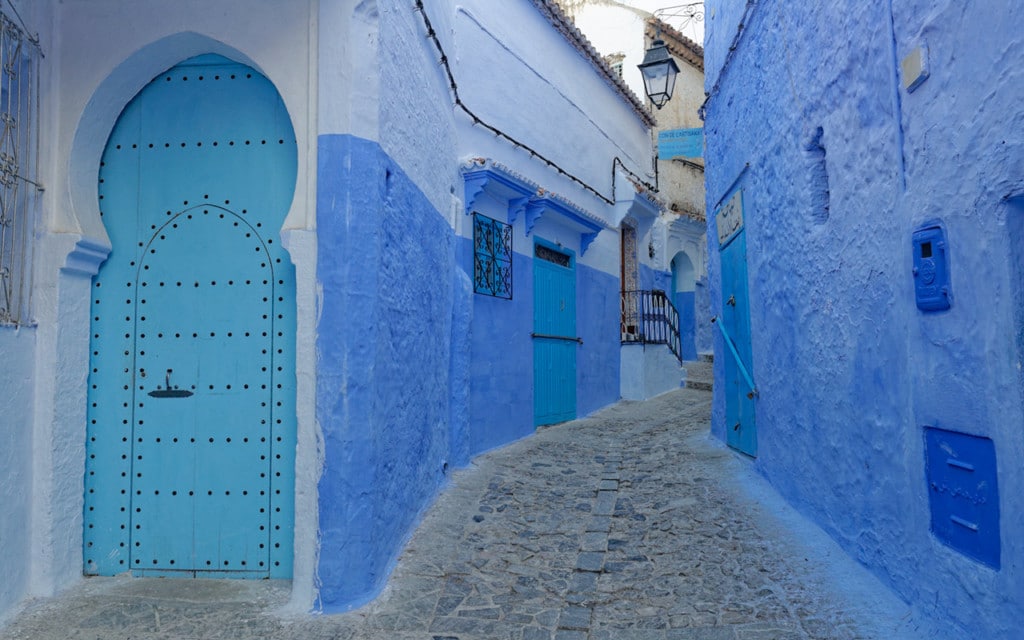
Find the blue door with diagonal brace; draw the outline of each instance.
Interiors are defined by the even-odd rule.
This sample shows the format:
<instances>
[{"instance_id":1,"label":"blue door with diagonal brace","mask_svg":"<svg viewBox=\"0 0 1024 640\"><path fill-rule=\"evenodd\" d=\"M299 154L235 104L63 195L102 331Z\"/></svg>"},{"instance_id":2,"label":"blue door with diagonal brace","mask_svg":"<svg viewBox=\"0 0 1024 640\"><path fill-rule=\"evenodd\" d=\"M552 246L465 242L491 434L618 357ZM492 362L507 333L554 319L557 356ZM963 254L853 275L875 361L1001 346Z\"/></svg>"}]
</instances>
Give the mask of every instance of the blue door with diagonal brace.
<instances>
[{"instance_id":1,"label":"blue door with diagonal brace","mask_svg":"<svg viewBox=\"0 0 1024 640\"><path fill-rule=\"evenodd\" d=\"M572 252L537 240L534 255L534 385L535 425L546 425L574 419L576 415L576 352L579 342L576 332L576 306L575 257Z\"/></svg>"},{"instance_id":2,"label":"blue door with diagonal brace","mask_svg":"<svg viewBox=\"0 0 1024 640\"><path fill-rule=\"evenodd\" d=\"M747 268L746 236L744 227L742 192L737 191L716 215L720 241L722 301L722 314L718 321L725 347L724 362L725 377L724 384L726 403L726 432L728 445L750 456L757 455L757 440L755 414L756 387L754 387Z\"/></svg>"},{"instance_id":3,"label":"blue door with diagonal brace","mask_svg":"<svg viewBox=\"0 0 1024 640\"><path fill-rule=\"evenodd\" d=\"M112 244L112 253L93 281L84 539L85 573L259 578L291 576L292 556L295 429L295 283L293 267L277 236L291 203L296 177L296 141L287 112L273 84L253 69L210 54L188 60L152 80L123 111L109 139L99 170L100 210Z\"/></svg>"}]
</instances>

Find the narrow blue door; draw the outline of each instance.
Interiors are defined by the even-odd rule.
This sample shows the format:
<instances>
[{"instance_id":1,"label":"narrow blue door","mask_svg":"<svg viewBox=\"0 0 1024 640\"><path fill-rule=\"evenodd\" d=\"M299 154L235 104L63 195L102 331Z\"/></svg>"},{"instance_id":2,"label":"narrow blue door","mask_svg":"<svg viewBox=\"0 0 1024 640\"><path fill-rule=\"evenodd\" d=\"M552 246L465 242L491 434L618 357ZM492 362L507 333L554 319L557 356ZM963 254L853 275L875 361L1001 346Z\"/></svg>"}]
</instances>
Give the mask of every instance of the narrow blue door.
<instances>
[{"instance_id":1,"label":"narrow blue door","mask_svg":"<svg viewBox=\"0 0 1024 640\"><path fill-rule=\"evenodd\" d=\"M695 337L696 322L695 303L695 281L693 263L685 253L679 252L672 261L672 300L677 310L679 317L680 349L684 360L696 360L697 356Z\"/></svg>"},{"instance_id":2,"label":"narrow blue door","mask_svg":"<svg viewBox=\"0 0 1024 640\"><path fill-rule=\"evenodd\" d=\"M276 238L292 200L296 174L296 140L284 106L272 83L252 69L213 55L190 59L152 80L123 111L108 141L99 172L100 210L112 243L112 253L93 281L86 478L84 556L85 574L117 574L260 578L292 576L295 425L295 287L293 266Z\"/></svg>"},{"instance_id":3,"label":"narrow blue door","mask_svg":"<svg viewBox=\"0 0 1024 640\"><path fill-rule=\"evenodd\" d=\"M721 249L723 303L721 321L726 329L722 338L732 343L733 350L726 344L725 363L726 428L728 445L750 456L756 456L757 448L754 397L748 378L753 379L752 352L751 345L745 232L742 228Z\"/></svg>"},{"instance_id":4,"label":"narrow blue door","mask_svg":"<svg viewBox=\"0 0 1024 640\"><path fill-rule=\"evenodd\" d=\"M574 419L576 415L576 353L579 343L576 333L575 261L573 253L540 241L535 244L534 269L534 404L535 425L546 425Z\"/></svg>"}]
</instances>

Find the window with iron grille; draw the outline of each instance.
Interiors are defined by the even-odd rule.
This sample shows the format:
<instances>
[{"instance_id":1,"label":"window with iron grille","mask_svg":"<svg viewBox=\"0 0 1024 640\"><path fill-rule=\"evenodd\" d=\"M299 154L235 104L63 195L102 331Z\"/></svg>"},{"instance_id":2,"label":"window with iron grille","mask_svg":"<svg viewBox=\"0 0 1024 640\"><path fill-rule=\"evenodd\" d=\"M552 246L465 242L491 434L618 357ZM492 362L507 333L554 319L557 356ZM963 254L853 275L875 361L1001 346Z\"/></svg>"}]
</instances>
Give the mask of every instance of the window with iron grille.
<instances>
[{"instance_id":1,"label":"window with iron grille","mask_svg":"<svg viewBox=\"0 0 1024 640\"><path fill-rule=\"evenodd\" d=\"M482 294L511 300L513 289L512 264L513 239L511 226L475 212L473 218L474 264L474 292Z\"/></svg>"},{"instance_id":2,"label":"window with iron grille","mask_svg":"<svg viewBox=\"0 0 1024 640\"><path fill-rule=\"evenodd\" d=\"M0 324L21 325L31 322L31 253L35 224L35 206L40 188L36 179L37 67L41 55L37 39L31 37L0 9Z\"/></svg>"}]
</instances>

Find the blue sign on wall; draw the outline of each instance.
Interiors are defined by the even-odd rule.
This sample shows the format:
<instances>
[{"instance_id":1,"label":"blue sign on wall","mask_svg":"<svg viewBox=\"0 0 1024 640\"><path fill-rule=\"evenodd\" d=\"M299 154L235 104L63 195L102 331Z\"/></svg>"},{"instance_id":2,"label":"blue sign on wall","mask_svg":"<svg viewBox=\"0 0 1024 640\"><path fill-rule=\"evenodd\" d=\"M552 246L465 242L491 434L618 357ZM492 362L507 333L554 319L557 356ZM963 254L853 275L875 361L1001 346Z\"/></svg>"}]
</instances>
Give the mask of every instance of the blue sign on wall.
<instances>
[{"instance_id":1,"label":"blue sign on wall","mask_svg":"<svg viewBox=\"0 0 1024 640\"><path fill-rule=\"evenodd\" d=\"M703 154L703 128L691 128L689 129L678 129L662 131L658 133L658 158L663 159L670 159L679 157L686 158L700 158Z\"/></svg>"},{"instance_id":2,"label":"blue sign on wall","mask_svg":"<svg viewBox=\"0 0 1024 640\"><path fill-rule=\"evenodd\" d=\"M999 504L995 447L992 439L925 426L926 466L931 512L931 530L939 540L960 552L998 570L1000 566L1000 543Z\"/></svg>"}]
</instances>

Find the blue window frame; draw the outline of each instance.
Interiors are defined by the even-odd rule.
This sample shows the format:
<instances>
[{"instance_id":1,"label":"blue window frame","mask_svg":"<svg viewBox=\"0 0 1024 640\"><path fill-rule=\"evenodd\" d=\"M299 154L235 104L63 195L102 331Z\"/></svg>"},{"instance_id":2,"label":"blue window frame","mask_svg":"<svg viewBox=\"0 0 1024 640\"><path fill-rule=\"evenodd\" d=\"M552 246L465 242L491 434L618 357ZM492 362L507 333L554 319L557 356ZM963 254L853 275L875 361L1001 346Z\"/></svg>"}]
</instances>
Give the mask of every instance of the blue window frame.
<instances>
[{"instance_id":1,"label":"blue window frame","mask_svg":"<svg viewBox=\"0 0 1024 640\"><path fill-rule=\"evenodd\" d=\"M473 218L474 266L473 271L474 291L480 294L512 300L513 288L512 257L513 247L512 226L474 212Z\"/></svg>"}]
</instances>

